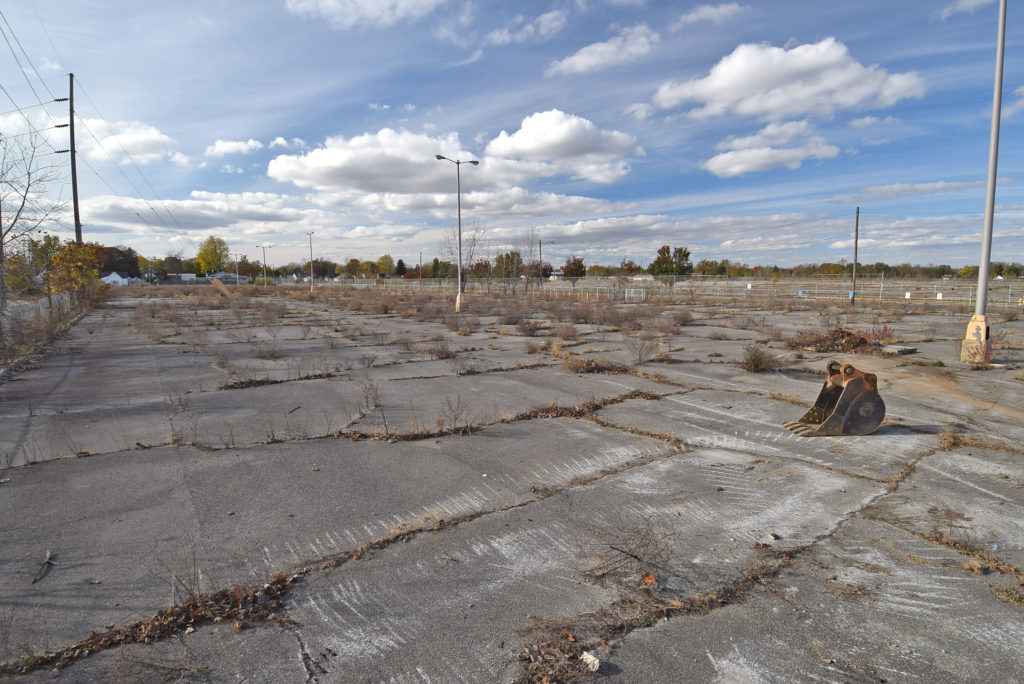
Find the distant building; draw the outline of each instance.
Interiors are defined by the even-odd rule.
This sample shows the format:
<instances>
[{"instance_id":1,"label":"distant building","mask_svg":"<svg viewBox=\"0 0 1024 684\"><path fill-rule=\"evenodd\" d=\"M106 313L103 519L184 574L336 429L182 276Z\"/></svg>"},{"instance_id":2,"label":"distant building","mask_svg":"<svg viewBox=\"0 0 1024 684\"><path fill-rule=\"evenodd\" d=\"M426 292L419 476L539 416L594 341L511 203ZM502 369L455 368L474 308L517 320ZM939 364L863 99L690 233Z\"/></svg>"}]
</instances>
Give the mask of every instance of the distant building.
<instances>
[{"instance_id":1,"label":"distant building","mask_svg":"<svg viewBox=\"0 0 1024 684\"><path fill-rule=\"evenodd\" d=\"M220 272L206 274L208 279L217 278L227 285L234 284L250 284L251 280L248 276L240 275L236 276L234 273Z\"/></svg>"},{"instance_id":2,"label":"distant building","mask_svg":"<svg viewBox=\"0 0 1024 684\"><path fill-rule=\"evenodd\" d=\"M142 283L141 278L133 277L126 273L113 271L108 273L101 273L100 278L101 281L110 285L123 286L138 284Z\"/></svg>"}]
</instances>

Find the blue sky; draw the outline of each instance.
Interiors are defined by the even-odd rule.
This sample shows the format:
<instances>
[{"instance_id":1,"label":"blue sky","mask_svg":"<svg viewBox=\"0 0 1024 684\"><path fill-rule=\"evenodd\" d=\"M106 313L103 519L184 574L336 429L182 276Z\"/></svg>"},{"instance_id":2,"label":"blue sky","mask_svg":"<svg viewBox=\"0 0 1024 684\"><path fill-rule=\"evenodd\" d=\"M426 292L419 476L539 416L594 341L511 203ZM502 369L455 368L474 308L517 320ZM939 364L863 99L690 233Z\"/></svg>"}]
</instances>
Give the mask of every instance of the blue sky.
<instances>
[{"instance_id":1,"label":"blue sky","mask_svg":"<svg viewBox=\"0 0 1024 684\"><path fill-rule=\"evenodd\" d=\"M482 229L485 257L518 244L529 231L545 239L544 258L557 264L573 254L589 263L650 262L660 244L687 245L695 257L780 265L852 259L855 208L861 206L861 262L977 264L985 196L998 7L994 0L829 3L789 0L711 3L644 0L248 0L161 1L25 0L2 9L7 41L0 58L0 135L66 122L67 106L48 101L67 94L68 72L75 72L80 195L85 239L131 246L145 256L192 255L208 234L225 238L233 252L266 259L273 265L307 258L311 230L315 255L337 260L391 255L411 263L440 254L444 233L455 225L455 166L434 156L481 160L461 170L463 230ZM1024 30L1009 7L993 260L1024 261ZM58 149L66 146L66 128L44 131ZM73 235L69 217L56 232Z\"/></svg>"}]
</instances>

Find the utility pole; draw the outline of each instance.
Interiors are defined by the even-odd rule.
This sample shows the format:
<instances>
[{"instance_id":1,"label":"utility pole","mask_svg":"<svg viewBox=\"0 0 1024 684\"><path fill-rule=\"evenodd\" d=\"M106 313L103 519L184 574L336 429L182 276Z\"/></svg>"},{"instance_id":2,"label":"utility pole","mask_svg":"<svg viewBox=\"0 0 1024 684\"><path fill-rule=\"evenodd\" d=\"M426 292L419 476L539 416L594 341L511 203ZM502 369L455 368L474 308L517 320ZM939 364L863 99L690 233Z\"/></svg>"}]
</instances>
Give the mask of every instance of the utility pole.
<instances>
[{"instance_id":1,"label":"utility pole","mask_svg":"<svg viewBox=\"0 0 1024 684\"><path fill-rule=\"evenodd\" d=\"M80 219L77 178L75 131L74 98L73 94L74 88L74 73L69 73L69 98L56 98L54 102L69 101L69 107L69 150L58 150L59 153L70 152L73 212L76 238L76 243L81 245L83 241L82 232L82 227ZM58 125L57 129L65 125Z\"/></svg>"},{"instance_id":2,"label":"utility pole","mask_svg":"<svg viewBox=\"0 0 1024 684\"><path fill-rule=\"evenodd\" d=\"M312 242L312 238L313 232L308 232L307 235L309 238L310 260L310 292L313 293L314 291L314 278L313 259Z\"/></svg>"},{"instance_id":3,"label":"utility pole","mask_svg":"<svg viewBox=\"0 0 1024 684\"><path fill-rule=\"evenodd\" d=\"M977 289L977 300L975 312L970 321L961 348L961 361L966 363L986 361L991 351L990 331L986 318L987 294L988 289L993 225L1000 125L1007 0L1000 0L999 9L999 22L997 34L997 49L990 138L989 159L985 211Z\"/></svg>"},{"instance_id":4,"label":"utility pole","mask_svg":"<svg viewBox=\"0 0 1024 684\"><path fill-rule=\"evenodd\" d=\"M855 305L857 274L858 251L859 241L859 217L860 209L858 205L856 209L855 228L855 245L852 278L852 289L850 293L850 299L851 307Z\"/></svg>"},{"instance_id":5,"label":"utility pole","mask_svg":"<svg viewBox=\"0 0 1024 684\"><path fill-rule=\"evenodd\" d=\"M83 243L82 228L80 217L78 192L76 160L75 127L74 100L74 74L69 72L69 122L70 144L71 178L74 221L75 227L76 243L80 245Z\"/></svg>"}]
</instances>

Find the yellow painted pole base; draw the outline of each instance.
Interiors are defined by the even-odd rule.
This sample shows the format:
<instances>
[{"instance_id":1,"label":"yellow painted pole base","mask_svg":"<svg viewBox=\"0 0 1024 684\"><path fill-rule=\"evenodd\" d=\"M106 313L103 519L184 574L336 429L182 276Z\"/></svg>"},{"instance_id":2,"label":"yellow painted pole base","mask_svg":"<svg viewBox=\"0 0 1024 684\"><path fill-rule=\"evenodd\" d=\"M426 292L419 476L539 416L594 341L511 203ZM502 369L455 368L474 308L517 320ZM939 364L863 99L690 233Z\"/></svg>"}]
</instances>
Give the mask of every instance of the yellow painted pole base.
<instances>
[{"instance_id":1,"label":"yellow painted pole base","mask_svg":"<svg viewBox=\"0 0 1024 684\"><path fill-rule=\"evenodd\" d=\"M985 315L974 314L968 326L965 337L962 343L960 361L964 363L988 363L991 355L991 342L989 338L989 330Z\"/></svg>"}]
</instances>

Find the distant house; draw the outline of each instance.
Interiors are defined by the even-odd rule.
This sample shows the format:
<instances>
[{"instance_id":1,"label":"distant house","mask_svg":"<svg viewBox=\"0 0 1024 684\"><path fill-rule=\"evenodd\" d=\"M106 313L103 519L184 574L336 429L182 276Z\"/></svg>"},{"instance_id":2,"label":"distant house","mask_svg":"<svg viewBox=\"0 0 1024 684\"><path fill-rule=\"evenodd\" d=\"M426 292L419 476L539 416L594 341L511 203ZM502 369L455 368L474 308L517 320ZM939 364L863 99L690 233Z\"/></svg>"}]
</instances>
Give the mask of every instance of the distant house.
<instances>
[{"instance_id":1,"label":"distant house","mask_svg":"<svg viewBox=\"0 0 1024 684\"><path fill-rule=\"evenodd\" d=\"M135 284L142 282L139 278L133 277L126 273L113 271L105 274L101 274L100 279L101 281L110 285L125 286Z\"/></svg>"},{"instance_id":2,"label":"distant house","mask_svg":"<svg viewBox=\"0 0 1024 684\"><path fill-rule=\"evenodd\" d=\"M223 272L210 273L206 276L211 279L216 278L221 280L225 285L236 284L250 284L251 280L248 276L242 275L237 275L233 273L228 273L221 271Z\"/></svg>"}]
</instances>

